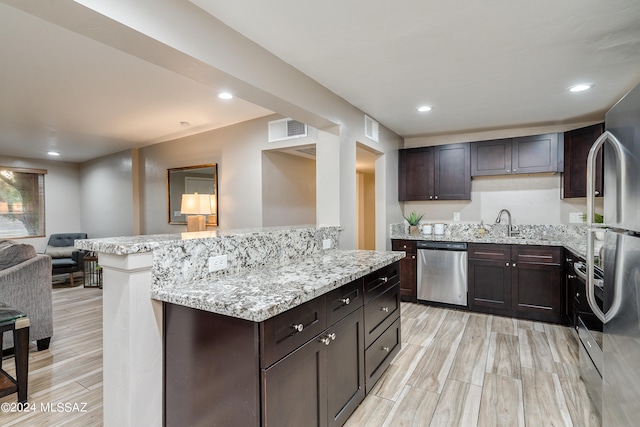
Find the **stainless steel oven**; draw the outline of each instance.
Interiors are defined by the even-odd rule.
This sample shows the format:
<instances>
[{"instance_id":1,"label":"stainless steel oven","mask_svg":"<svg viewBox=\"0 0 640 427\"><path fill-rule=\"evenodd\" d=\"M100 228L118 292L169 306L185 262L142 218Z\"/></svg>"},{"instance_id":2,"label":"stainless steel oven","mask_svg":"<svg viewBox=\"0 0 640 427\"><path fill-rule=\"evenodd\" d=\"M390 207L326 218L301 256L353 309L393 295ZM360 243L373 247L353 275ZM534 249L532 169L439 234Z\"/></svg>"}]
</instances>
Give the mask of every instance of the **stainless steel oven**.
<instances>
[{"instance_id":1,"label":"stainless steel oven","mask_svg":"<svg viewBox=\"0 0 640 427\"><path fill-rule=\"evenodd\" d=\"M586 385L590 397L598 413L602 414L602 390L603 382L602 378L603 368L603 323L591 310L586 299L586 265L581 262L575 262L573 266L579 285L576 290L575 298L579 309L577 316L577 327L579 342L579 361L580 375ZM598 306L603 309L603 271L595 267L595 295Z\"/></svg>"}]
</instances>

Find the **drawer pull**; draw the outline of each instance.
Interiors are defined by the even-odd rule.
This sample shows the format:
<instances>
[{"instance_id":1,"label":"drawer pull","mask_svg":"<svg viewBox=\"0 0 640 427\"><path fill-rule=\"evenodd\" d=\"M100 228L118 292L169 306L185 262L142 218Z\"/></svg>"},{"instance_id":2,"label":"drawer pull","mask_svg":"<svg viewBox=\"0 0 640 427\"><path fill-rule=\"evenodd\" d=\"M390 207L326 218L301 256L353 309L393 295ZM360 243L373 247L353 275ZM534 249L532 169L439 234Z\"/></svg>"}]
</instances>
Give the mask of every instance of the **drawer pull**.
<instances>
[{"instance_id":1,"label":"drawer pull","mask_svg":"<svg viewBox=\"0 0 640 427\"><path fill-rule=\"evenodd\" d=\"M580 297L580 293L576 293L576 298L579 298Z\"/></svg>"},{"instance_id":2,"label":"drawer pull","mask_svg":"<svg viewBox=\"0 0 640 427\"><path fill-rule=\"evenodd\" d=\"M516 263L514 263L511 265L515 268L516 267Z\"/></svg>"},{"instance_id":3,"label":"drawer pull","mask_svg":"<svg viewBox=\"0 0 640 427\"><path fill-rule=\"evenodd\" d=\"M385 276L381 278L381 279L383 283L387 283L388 281L388 277Z\"/></svg>"},{"instance_id":4,"label":"drawer pull","mask_svg":"<svg viewBox=\"0 0 640 427\"><path fill-rule=\"evenodd\" d=\"M341 301L343 304L344 305L349 305L350 303L350 298L346 297L348 298L345 298L341 299Z\"/></svg>"},{"instance_id":5,"label":"drawer pull","mask_svg":"<svg viewBox=\"0 0 640 427\"><path fill-rule=\"evenodd\" d=\"M390 351L390 347L386 346L382 347L382 350L387 353L391 352Z\"/></svg>"},{"instance_id":6,"label":"drawer pull","mask_svg":"<svg viewBox=\"0 0 640 427\"><path fill-rule=\"evenodd\" d=\"M332 339L332 341L336 339L336 334L334 333L329 333L331 334L327 334L327 336L331 341Z\"/></svg>"},{"instance_id":7,"label":"drawer pull","mask_svg":"<svg viewBox=\"0 0 640 427\"><path fill-rule=\"evenodd\" d=\"M389 311L389 307L381 307L381 311L388 313Z\"/></svg>"},{"instance_id":8,"label":"drawer pull","mask_svg":"<svg viewBox=\"0 0 640 427\"><path fill-rule=\"evenodd\" d=\"M302 324L295 324L291 326L295 331L300 332L302 332L304 328L304 325Z\"/></svg>"},{"instance_id":9,"label":"drawer pull","mask_svg":"<svg viewBox=\"0 0 640 427\"><path fill-rule=\"evenodd\" d=\"M574 275L568 275L567 278L570 279L575 279L578 277Z\"/></svg>"},{"instance_id":10,"label":"drawer pull","mask_svg":"<svg viewBox=\"0 0 640 427\"><path fill-rule=\"evenodd\" d=\"M320 342L326 346L330 345L331 341L331 339L327 337L324 337L320 339Z\"/></svg>"},{"instance_id":11,"label":"drawer pull","mask_svg":"<svg viewBox=\"0 0 640 427\"><path fill-rule=\"evenodd\" d=\"M508 263L507 261L506 266L509 267L510 265L509 261Z\"/></svg>"}]
</instances>

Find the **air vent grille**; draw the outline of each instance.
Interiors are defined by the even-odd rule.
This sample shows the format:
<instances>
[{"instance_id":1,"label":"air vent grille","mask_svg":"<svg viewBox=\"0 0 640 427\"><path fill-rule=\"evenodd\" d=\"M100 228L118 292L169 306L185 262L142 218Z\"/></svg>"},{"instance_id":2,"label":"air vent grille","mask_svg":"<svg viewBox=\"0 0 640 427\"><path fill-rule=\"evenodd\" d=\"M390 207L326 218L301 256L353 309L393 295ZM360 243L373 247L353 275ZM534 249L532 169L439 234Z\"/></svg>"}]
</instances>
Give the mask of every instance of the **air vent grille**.
<instances>
[{"instance_id":1,"label":"air vent grille","mask_svg":"<svg viewBox=\"0 0 640 427\"><path fill-rule=\"evenodd\" d=\"M370 117L365 114L365 135L369 138L376 142L379 142L379 123Z\"/></svg>"},{"instance_id":2,"label":"air vent grille","mask_svg":"<svg viewBox=\"0 0 640 427\"><path fill-rule=\"evenodd\" d=\"M284 140L303 137L307 136L307 125L301 122L291 119L283 119L279 120L268 122L268 138L269 142L279 141Z\"/></svg>"}]
</instances>

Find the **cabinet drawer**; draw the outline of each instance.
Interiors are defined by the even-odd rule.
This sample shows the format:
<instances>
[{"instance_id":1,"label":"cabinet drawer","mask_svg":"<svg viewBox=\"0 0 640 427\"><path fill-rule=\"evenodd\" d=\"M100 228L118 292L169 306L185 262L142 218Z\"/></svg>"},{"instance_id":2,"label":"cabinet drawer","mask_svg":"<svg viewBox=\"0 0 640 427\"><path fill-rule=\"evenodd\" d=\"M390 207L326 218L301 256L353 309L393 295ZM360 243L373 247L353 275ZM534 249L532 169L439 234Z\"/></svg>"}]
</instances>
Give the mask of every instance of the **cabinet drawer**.
<instances>
[{"instance_id":1,"label":"cabinet drawer","mask_svg":"<svg viewBox=\"0 0 640 427\"><path fill-rule=\"evenodd\" d=\"M327 294L326 298L327 306L326 310L327 316L327 325L329 326L334 324L362 306L364 301L363 294L363 283L362 279L358 279L350 283L334 290Z\"/></svg>"},{"instance_id":2,"label":"cabinet drawer","mask_svg":"<svg viewBox=\"0 0 640 427\"><path fill-rule=\"evenodd\" d=\"M469 243L467 248L468 252L468 258L471 259L498 260L502 260L507 261L511 259L511 248L509 245L489 244L473 244Z\"/></svg>"},{"instance_id":3,"label":"cabinet drawer","mask_svg":"<svg viewBox=\"0 0 640 427\"><path fill-rule=\"evenodd\" d=\"M372 344L400 315L400 287L398 283L377 298L368 302L365 306L365 348Z\"/></svg>"},{"instance_id":4,"label":"cabinet drawer","mask_svg":"<svg viewBox=\"0 0 640 427\"><path fill-rule=\"evenodd\" d=\"M365 352L365 372L366 378L365 382L367 395L371 391L374 386L401 348L401 341L400 320L398 317L384 332Z\"/></svg>"},{"instance_id":5,"label":"cabinet drawer","mask_svg":"<svg viewBox=\"0 0 640 427\"><path fill-rule=\"evenodd\" d=\"M403 251L407 253L407 254L412 253L416 253L417 250L416 245L416 241L410 240L392 240L392 250L395 251Z\"/></svg>"},{"instance_id":6,"label":"cabinet drawer","mask_svg":"<svg viewBox=\"0 0 640 427\"><path fill-rule=\"evenodd\" d=\"M371 273L364 277L364 295L365 303L377 297L399 283L400 275L399 262L396 262Z\"/></svg>"},{"instance_id":7,"label":"cabinet drawer","mask_svg":"<svg viewBox=\"0 0 640 427\"><path fill-rule=\"evenodd\" d=\"M326 299L324 295L313 300L291 309L261 323L263 341L261 341L262 367L269 366L326 329Z\"/></svg>"},{"instance_id":8,"label":"cabinet drawer","mask_svg":"<svg viewBox=\"0 0 640 427\"><path fill-rule=\"evenodd\" d=\"M522 263L535 264L556 265L560 265L562 258L562 248L558 247L542 246L534 246L518 245L513 247L512 258L514 262Z\"/></svg>"}]
</instances>

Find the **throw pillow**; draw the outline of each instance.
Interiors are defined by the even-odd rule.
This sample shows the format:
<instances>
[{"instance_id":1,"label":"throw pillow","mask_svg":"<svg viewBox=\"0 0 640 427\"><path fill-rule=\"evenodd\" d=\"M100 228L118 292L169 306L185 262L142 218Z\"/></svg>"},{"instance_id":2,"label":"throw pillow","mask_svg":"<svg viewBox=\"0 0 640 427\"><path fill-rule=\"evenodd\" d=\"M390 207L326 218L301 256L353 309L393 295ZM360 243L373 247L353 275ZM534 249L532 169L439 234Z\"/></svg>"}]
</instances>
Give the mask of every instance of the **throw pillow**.
<instances>
[{"instance_id":1,"label":"throw pillow","mask_svg":"<svg viewBox=\"0 0 640 427\"><path fill-rule=\"evenodd\" d=\"M18 243L8 240L0 240L0 270L3 270L28 260L36 256L35 248L31 245Z\"/></svg>"},{"instance_id":2,"label":"throw pillow","mask_svg":"<svg viewBox=\"0 0 640 427\"><path fill-rule=\"evenodd\" d=\"M45 248L45 253L53 258L71 258L73 252L77 250L74 246L66 247L58 247L47 245L46 250Z\"/></svg>"}]
</instances>

